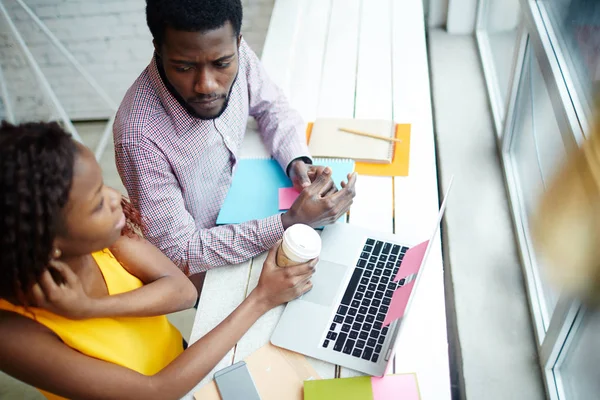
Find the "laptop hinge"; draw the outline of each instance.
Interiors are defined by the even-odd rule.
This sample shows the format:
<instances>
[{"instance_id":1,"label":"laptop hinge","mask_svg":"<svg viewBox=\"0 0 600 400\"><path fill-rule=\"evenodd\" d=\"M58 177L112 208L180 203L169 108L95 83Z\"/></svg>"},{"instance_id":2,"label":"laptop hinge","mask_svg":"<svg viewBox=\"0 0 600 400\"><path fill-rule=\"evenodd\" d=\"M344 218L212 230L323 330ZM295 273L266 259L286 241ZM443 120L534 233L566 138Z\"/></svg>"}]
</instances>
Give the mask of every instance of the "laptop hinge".
<instances>
[{"instance_id":1,"label":"laptop hinge","mask_svg":"<svg viewBox=\"0 0 600 400\"><path fill-rule=\"evenodd\" d=\"M388 361L392 353L393 349L391 348L389 349L388 349L385 357L385 361Z\"/></svg>"}]
</instances>

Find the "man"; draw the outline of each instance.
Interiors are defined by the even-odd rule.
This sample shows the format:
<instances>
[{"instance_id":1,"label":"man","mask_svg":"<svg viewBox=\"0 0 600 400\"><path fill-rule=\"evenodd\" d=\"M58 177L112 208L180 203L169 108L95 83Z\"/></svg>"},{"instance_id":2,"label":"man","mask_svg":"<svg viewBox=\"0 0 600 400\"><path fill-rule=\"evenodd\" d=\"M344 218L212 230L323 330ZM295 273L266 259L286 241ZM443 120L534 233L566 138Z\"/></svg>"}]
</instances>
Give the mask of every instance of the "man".
<instances>
[{"instance_id":1,"label":"man","mask_svg":"<svg viewBox=\"0 0 600 400\"><path fill-rule=\"evenodd\" d=\"M242 6L239 0L147 0L147 21L154 40L155 54L150 64L127 92L118 112L114 127L115 150L118 170L132 200L145 218L147 237L190 276L219 265L240 263L272 247L282 236L284 230L295 223L304 223L316 227L334 222L349 209L354 196L355 174L337 192L328 168L312 166L304 136L305 126L298 113L290 108L282 93L267 76L256 56L241 37ZM283 214L235 225L215 226L217 217L232 181L232 174L244 136L249 114L256 119L263 142L302 193L289 211Z\"/></svg>"}]
</instances>

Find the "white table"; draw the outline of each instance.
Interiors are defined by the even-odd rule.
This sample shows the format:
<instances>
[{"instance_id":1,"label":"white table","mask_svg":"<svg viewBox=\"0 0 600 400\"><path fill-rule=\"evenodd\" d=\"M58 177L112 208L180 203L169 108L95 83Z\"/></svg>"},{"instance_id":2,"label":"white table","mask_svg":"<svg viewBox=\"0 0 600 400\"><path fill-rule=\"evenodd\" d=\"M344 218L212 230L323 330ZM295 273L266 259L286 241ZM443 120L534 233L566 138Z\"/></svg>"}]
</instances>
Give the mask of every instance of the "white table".
<instances>
[{"instance_id":1,"label":"white table","mask_svg":"<svg viewBox=\"0 0 600 400\"><path fill-rule=\"evenodd\" d=\"M399 123L412 123L409 177L380 177L358 176L356 198L350 212L349 222L369 228L398 234L405 243L416 244L429 238L436 222L438 203L437 178L423 9L421 0L276 0L263 53L262 61L270 75L285 91L292 105L301 112L306 121L313 121L317 117L344 117L392 119ZM443 266L440 239L437 234L419 286L399 339L394 372L417 372L422 399L450 399L450 385L445 306ZM261 255L244 264L219 268L207 273L191 337L192 343L211 330L239 305L248 293L256 286L265 256ZM268 342L283 309L278 307L262 317L216 367L215 371L243 359ZM354 376L356 372L317 360L309 359L322 378ZM257 134L250 130L243 146L242 157L268 156ZM213 371L195 390L212 379Z\"/></svg>"}]
</instances>

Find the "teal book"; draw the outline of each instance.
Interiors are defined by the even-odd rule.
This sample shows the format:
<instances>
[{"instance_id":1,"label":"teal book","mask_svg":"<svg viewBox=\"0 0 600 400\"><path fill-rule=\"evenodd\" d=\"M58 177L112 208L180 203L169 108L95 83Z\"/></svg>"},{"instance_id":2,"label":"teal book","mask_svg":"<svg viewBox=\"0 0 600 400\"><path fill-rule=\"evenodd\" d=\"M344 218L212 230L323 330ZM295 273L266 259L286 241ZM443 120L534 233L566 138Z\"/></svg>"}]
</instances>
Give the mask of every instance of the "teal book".
<instances>
[{"instance_id":1,"label":"teal book","mask_svg":"<svg viewBox=\"0 0 600 400\"><path fill-rule=\"evenodd\" d=\"M236 224L252 220L266 218L281 212L279 208L279 189L294 186L276 160L263 158L239 159L231 186L218 216L217 225ZM354 171L354 160L322 159L312 159L315 165L329 166L332 171L332 178L339 190L341 181L347 181L347 175Z\"/></svg>"}]
</instances>

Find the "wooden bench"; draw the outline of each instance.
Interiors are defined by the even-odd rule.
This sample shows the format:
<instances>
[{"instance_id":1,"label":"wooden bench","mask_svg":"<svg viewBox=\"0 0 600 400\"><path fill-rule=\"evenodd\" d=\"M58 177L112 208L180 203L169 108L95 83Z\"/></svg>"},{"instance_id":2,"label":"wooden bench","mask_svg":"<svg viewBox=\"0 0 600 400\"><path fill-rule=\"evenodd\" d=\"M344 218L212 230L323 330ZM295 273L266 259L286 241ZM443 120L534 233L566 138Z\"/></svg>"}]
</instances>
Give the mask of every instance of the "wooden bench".
<instances>
[{"instance_id":1,"label":"wooden bench","mask_svg":"<svg viewBox=\"0 0 600 400\"><path fill-rule=\"evenodd\" d=\"M397 233L406 243L416 244L429 238L435 225L439 206L437 177L423 8L421 0L276 0L262 57L262 61L270 75L283 89L294 107L299 110L308 123L318 117L384 118L411 124L410 176L398 178L359 176L355 202L350 211L349 222L376 230ZM440 239L437 235L416 295L400 335L395 362L395 372L417 372L422 399L450 399L450 380L446 323L443 267ZM208 332L225 318L257 284L265 254L244 264L219 268L207 274L191 338L192 342ZM243 359L268 342L284 308L280 307L262 317L216 367L215 371ZM356 372L317 360L309 359L322 378L354 376ZM248 131L241 157L268 156L256 132ZM213 370L198 387L212 380Z\"/></svg>"}]
</instances>

